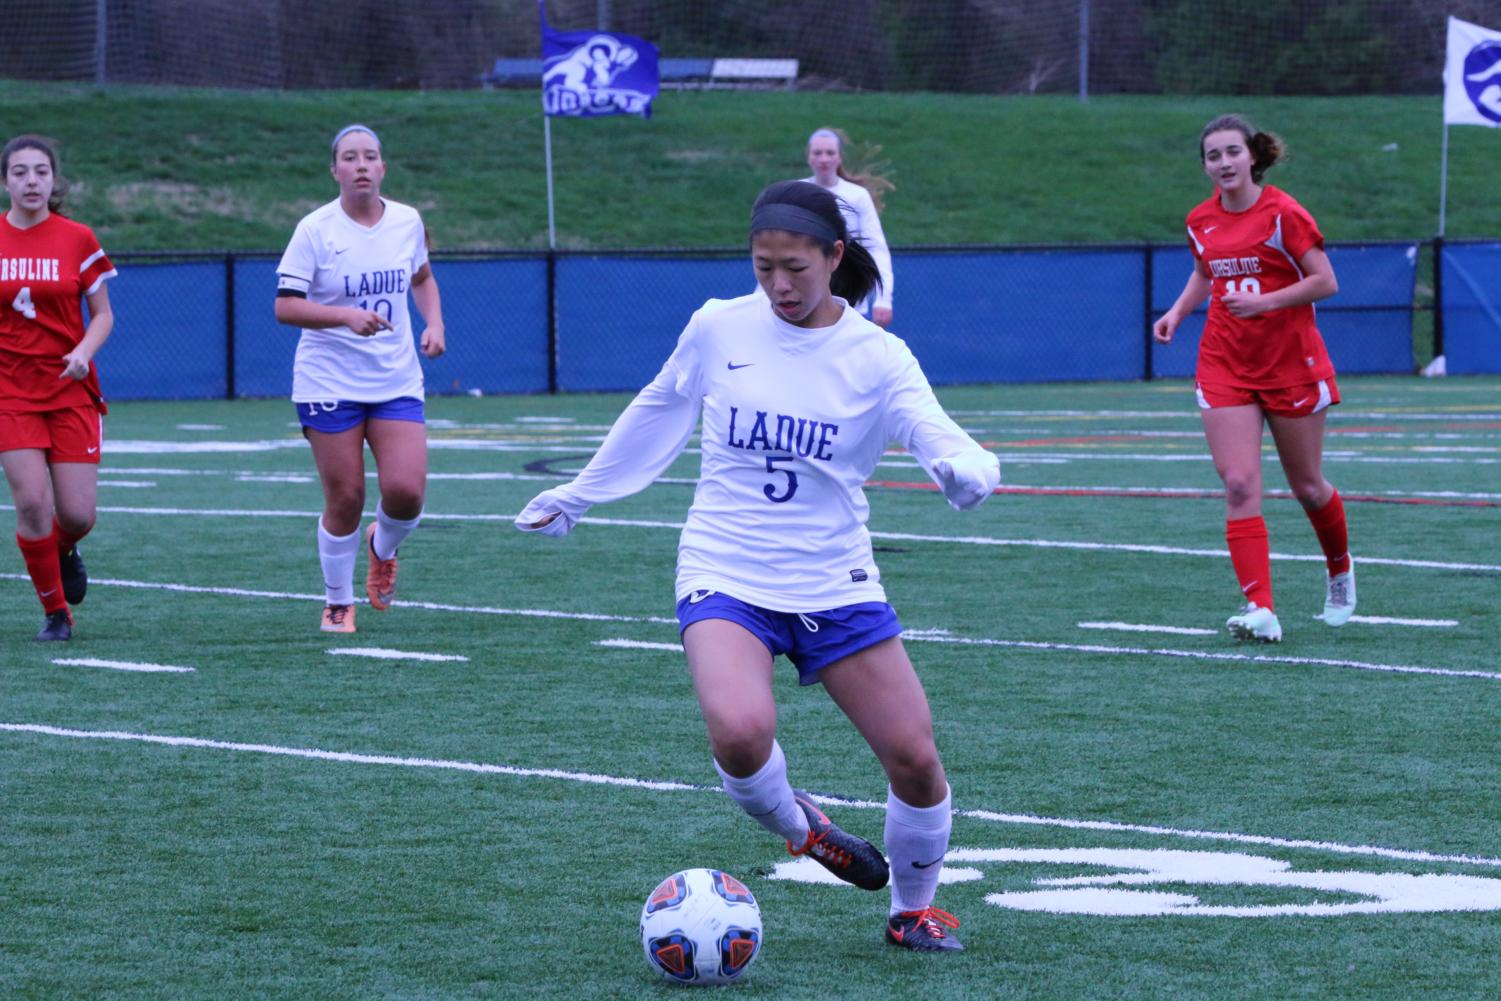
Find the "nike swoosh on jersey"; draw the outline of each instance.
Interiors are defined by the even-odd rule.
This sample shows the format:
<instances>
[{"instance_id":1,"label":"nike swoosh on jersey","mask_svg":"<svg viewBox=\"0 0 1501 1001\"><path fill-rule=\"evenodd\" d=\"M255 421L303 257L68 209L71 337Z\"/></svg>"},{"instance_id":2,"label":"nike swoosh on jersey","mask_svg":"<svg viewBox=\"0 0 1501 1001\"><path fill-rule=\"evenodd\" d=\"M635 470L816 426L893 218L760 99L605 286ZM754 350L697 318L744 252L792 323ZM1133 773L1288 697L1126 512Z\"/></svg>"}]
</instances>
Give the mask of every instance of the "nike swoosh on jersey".
<instances>
[{"instance_id":1,"label":"nike swoosh on jersey","mask_svg":"<svg viewBox=\"0 0 1501 1001\"><path fill-rule=\"evenodd\" d=\"M730 361L727 365L728 370L733 371L746 367L748 367L756 363L746 363L736 364Z\"/></svg>"},{"instance_id":2,"label":"nike swoosh on jersey","mask_svg":"<svg viewBox=\"0 0 1501 1001\"><path fill-rule=\"evenodd\" d=\"M1214 230L1218 228L1218 224L1210 226L1204 228L1203 231L1206 235Z\"/></svg>"},{"instance_id":3,"label":"nike swoosh on jersey","mask_svg":"<svg viewBox=\"0 0 1501 1001\"><path fill-rule=\"evenodd\" d=\"M86 454L92 455L98 451L98 446L94 447L90 447L86 449Z\"/></svg>"},{"instance_id":4,"label":"nike swoosh on jersey","mask_svg":"<svg viewBox=\"0 0 1501 1001\"><path fill-rule=\"evenodd\" d=\"M1308 401L1311 397L1305 397L1295 401L1291 406L1295 408L1301 406Z\"/></svg>"}]
</instances>

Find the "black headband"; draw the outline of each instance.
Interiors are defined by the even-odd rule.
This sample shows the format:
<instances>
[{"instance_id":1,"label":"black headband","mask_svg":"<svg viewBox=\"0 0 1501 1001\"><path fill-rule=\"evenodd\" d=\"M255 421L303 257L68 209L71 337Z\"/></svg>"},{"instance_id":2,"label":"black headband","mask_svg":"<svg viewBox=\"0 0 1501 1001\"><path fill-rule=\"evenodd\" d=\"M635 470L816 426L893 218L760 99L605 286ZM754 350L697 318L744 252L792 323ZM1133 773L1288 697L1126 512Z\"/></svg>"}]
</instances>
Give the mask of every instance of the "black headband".
<instances>
[{"instance_id":1,"label":"black headband","mask_svg":"<svg viewBox=\"0 0 1501 1001\"><path fill-rule=\"evenodd\" d=\"M840 239L834 227L816 212L784 202L775 202L758 207L753 212L750 229L752 234L765 230L779 230L806 235L831 245Z\"/></svg>"}]
</instances>

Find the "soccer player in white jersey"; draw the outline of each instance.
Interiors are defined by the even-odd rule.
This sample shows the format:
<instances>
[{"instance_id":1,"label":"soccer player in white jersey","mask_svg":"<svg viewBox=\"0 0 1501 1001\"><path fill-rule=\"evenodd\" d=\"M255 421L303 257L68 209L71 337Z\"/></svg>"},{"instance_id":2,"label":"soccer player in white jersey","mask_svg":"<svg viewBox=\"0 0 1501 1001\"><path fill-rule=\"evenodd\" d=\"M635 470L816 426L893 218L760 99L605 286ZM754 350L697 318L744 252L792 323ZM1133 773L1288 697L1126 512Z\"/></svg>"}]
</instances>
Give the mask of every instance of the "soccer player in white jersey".
<instances>
[{"instance_id":1,"label":"soccer player in white jersey","mask_svg":"<svg viewBox=\"0 0 1501 1001\"><path fill-rule=\"evenodd\" d=\"M880 287L869 301L857 304L879 325L887 328L892 323L894 279L890 253L879 215L882 194L893 188L892 183L873 170L865 169L852 173L843 156L848 141L841 129L821 128L810 135L807 145L807 161L814 174L808 180L832 191L838 199L851 237L863 243L876 262L880 277Z\"/></svg>"},{"instance_id":2,"label":"soccer player in white jersey","mask_svg":"<svg viewBox=\"0 0 1501 1001\"><path fill-rule=\"evenodd\" d=\"M427 469L423 376L414 344L408 305L409 292L427 325L419 338L422 354L433 359L445 351L445 335L439 291L428 260L425 226L415 208L380 197L385 167L377 134L364 125L349 125L332 142L332 172L340 197L302 218L277 268L279 278L275 310L279 322L303 328L295 356L292 400L313 453L325 498L318 528L318 549L327 594L320 629L340 633L355 632L353 582L365 496L364 444L368 442L376 464L380 496L375 519L364 536L369 560L365 591L373 609L387 610L395 592L398 548L417 526L423 508Z\"/></svg>"},{"instance_id":3,"label":"soccer player in white jersey","mask_svg":"<svg viewBox=\"0 0 1501 1001\"><path fill-rule=\"evenodd\" d=\"M624 497L650 485L680 453L702 415L700 478L679 544L676 596L683 643L717 771L727 794L760 824L846 881L873 891L892 884L887 940L920 951L957 950L956 918L932 906L951 827L951 798L923 688L909 660L873 559L863 485L892 440L914 455L957 510L978 506L999 485L999 463L945 415L909 348L850 308L878 282L874 260L849 234L833 194L809 182L788 181L770 185L756 201L751 220L751 253L760 292L727 301L711 300L695 313L657 377L626 408L591 461L573 481L540 494L515 519L520 529L565 535L591 505ZM807 793L794 790L774 730L773 659L786 653L804 685L820 683L870 744L890 781L884 837L891 866L874 845L835 826Z\"/></svg>"}]
</instances>

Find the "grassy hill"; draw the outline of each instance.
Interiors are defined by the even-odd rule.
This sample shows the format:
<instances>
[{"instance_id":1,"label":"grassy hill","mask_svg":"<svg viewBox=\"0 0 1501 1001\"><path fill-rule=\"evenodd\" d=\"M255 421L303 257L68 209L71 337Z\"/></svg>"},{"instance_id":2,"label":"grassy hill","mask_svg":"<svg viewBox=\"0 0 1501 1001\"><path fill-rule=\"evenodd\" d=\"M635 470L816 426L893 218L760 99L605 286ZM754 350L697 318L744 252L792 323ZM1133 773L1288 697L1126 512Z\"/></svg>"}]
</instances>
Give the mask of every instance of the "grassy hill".
<instances>
[{"instance_id":1,"label":"grassy hill","mask_svg":"<svg viewBox=\"0 0 1501 1001\"><path fill-rule=\"evenodd\" d=\"M559 245L574 248L734 245L742 241L750 203L764 183L803 174L802 141L819 124L842 125L857 142L878 142L895 184L884 219L893 244L1178 240L1185 211L1208 191L1197 164L1197 129L1217 112L1239 110L1287 139L1294 157L1270 176L1311 208L1332 241L1425 237L1437 231L1442 130L1439 98L1214 98L1104 97L1082 104L1071 97L692 91L664 93L652 119L554 120L553 135ZM0 132L43 131L64 144L64 169L74 182L70 213L94 226L110 250L282 248L298 217L337 193L326 169L328 139L339 125L359 119L381 132L390 162L385 193L421 207L440 249L547 246L543 126L536 92L247 92L0 82ZM1459 127L1451 133L1448 236L1501 236L1501 204L1492 195L1501 132Z\"/></svg>"}]
</instances>

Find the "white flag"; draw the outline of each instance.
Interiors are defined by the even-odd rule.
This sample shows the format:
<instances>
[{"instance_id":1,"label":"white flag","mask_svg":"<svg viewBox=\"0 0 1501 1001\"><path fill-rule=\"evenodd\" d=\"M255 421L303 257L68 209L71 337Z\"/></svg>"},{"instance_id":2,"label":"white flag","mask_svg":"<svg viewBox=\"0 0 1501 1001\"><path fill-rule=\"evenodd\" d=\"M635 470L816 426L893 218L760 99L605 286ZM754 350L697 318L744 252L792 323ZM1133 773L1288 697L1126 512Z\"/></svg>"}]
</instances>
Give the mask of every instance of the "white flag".
<instances>
[{"instance_id":1,"label":"white flag","mask_svg":"<svg viewBox=\"0 0 1501 1001\"><path fill-rule=\"evenodd\" d=\"M1501 31L1490 30L1451 16L1448 20L1447 51L1444 75L1445 80L1444 123L1501 127Z\"/></svg>"}]
</instances>

